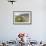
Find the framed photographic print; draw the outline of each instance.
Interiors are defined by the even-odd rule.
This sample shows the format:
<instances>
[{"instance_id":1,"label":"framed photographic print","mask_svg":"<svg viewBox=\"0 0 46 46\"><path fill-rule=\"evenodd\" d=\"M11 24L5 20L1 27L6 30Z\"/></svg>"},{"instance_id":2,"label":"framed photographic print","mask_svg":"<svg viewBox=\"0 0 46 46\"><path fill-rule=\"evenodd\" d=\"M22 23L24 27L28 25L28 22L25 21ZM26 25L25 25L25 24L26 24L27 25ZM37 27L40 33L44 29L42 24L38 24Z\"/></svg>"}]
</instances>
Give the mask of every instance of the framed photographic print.
<instances>
[{"instance_id":1,"label":"framed photographic print","mask_svg":"<svg viewBox=\"0 0 46 46\"><path fill-rule=\"evenodd\" d=\"M13 11L13 24L21 25L22 24L32 24L32 11Z\"/></svg>"}]
</instances>

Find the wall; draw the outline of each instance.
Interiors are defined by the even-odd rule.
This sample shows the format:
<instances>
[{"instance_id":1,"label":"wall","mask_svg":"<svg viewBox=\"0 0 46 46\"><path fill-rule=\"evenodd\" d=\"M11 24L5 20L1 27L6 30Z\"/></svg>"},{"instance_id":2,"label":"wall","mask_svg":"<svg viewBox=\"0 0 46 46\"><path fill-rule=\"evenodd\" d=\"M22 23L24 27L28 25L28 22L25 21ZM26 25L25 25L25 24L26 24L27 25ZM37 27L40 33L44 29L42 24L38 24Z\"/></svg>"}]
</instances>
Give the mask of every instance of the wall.
<instances>
[{"instance_id":1,"label":"wall","mask_svg":"<svg viewBox=\"0 0 46 46\"><path fill-rule=\"evenodd\" d=\"M15 2L13 6L11 3L7 2L7 0L0 0L0 40L12 40L10 39L14 40L17 36L18 32L26 32L30 34L31 34L31 38L34 40L40 41L41 40L45 40L44 36L45 37L44 35L46 35L46 34L43 34L46 32L46 30L45 32L46 28L43 27L46 27L45 24L45 18L46 20L45 16L46 17L43 12L46 12L42 10L42 8L44 5L43 6L43 1L41 0L17 0L16 3ZM13 11L29 11L27 10L32 11L32 25L14 25L13 22ZM43 7L43 9L44 9L44 8ZM43 17L43 15L44 15L44 16Z\"/></svg>"}]
</instances>

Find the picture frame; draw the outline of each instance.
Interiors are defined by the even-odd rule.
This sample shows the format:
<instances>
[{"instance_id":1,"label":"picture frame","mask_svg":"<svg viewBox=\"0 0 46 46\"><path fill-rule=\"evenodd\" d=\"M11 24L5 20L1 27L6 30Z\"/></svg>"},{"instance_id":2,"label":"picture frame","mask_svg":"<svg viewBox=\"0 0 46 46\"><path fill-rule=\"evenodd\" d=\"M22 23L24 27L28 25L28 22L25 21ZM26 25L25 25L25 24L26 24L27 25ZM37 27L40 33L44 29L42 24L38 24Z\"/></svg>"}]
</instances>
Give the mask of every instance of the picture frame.
<instances>
[{"instance_id":1,"label":"picture frame","mask_svg":"<svg viewBox=\"0 0 46 46\"><path fill-rule=\"evenodd\" d=\"M26 24L24 25L31 24L32 24L32 11L13 11L13 24L17 25L15 24L20 25Z\"/></svg>"}]
</instances>

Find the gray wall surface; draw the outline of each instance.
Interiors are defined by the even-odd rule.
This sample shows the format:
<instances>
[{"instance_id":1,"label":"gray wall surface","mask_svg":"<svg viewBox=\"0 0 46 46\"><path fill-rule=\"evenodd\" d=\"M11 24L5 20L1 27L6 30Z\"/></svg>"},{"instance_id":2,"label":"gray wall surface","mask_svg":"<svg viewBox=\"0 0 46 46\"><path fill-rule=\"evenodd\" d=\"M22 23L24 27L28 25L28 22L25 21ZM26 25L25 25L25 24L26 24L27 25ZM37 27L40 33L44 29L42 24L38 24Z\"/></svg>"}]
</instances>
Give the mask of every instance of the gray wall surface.
<instances>
[{"instance_id":1,"label":"gray wall surface","mask_svg":"<svg viewBox=\"0 0 46 46\"><path fill-rule=\"evenodd\" d=\"M31 38L38 41L42 40L46 40L46 14L45 11L46 13L45 6L46 4L44 2L46 1L44 0L45 1L41 0L16 0L16 1L13 5L9 2L6 0L0 0L0 40L15 40L15 38L16 38L18 33L21 32L25 32L31 34ZM32 25L14 25L13 22L13 11L32 11Z\"/></svg>"}]
</instances>

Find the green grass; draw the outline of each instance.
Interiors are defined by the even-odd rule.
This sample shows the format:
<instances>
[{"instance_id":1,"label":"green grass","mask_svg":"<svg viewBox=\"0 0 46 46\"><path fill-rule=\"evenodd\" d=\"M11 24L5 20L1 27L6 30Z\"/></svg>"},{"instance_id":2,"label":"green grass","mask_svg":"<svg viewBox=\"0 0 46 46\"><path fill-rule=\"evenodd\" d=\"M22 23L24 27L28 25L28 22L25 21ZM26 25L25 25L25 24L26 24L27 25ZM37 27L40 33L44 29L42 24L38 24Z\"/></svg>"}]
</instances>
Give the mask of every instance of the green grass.
<instances>
[{"instance_id":1,"label":"green grass","mask_svg":"<svg viewBox=\"0 0 46 46\"><path fill-rule=\"evenodd\" d=\"M15 18L15 22L25 22L24 17L20 16L16 16Z\"/></svg>"}]
</instances>

